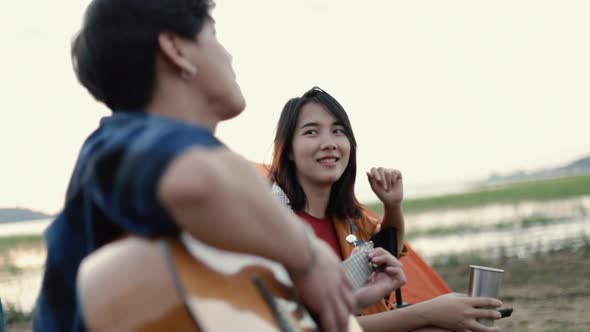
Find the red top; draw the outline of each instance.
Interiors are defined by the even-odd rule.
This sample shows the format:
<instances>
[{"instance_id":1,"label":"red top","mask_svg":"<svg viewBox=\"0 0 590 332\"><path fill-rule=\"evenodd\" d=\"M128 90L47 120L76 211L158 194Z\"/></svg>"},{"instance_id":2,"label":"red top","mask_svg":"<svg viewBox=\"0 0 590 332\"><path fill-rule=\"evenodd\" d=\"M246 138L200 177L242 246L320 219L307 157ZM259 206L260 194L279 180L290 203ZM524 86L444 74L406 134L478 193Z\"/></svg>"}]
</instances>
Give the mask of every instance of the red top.
<instances>
[{"instance_id":1,"label":"red top","mask_svg":"<svg viewBox=\"0 0 590 332\"><path fill-rule=\"evenodd\" d=\"M328 243L330 247L334 250L335 254L342 259L343 259L340 248L335 229L331 219L328 217L321 218L317 218L313 216L302 210L294 212L298 216L307 222L313 229L317 237L318 237Z\"/></svg>"}]
</instances>

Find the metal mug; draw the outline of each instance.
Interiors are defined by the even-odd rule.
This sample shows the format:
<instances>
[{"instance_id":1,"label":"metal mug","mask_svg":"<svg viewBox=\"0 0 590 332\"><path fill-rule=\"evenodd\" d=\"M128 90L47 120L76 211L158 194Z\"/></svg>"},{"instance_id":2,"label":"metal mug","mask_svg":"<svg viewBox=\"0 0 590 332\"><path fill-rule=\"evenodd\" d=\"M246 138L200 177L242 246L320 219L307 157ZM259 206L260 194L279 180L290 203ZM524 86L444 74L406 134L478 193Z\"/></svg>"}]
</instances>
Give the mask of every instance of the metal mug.
<instances>
[{"instance_id":1,"label":"metal mug","mask_svg":"<svg viewBox=\"0 0 590 332\"><path fill-rule=\"evenodd\" d=\"M485 297L498 298L503 274L505 270L494 268L474 265L470 265L470 272L469 285L467 293L469 296L476 297ZM494 326L494 320L490 319L480 319L477 321L486 326Z\"/></svg>"}]
</instances>

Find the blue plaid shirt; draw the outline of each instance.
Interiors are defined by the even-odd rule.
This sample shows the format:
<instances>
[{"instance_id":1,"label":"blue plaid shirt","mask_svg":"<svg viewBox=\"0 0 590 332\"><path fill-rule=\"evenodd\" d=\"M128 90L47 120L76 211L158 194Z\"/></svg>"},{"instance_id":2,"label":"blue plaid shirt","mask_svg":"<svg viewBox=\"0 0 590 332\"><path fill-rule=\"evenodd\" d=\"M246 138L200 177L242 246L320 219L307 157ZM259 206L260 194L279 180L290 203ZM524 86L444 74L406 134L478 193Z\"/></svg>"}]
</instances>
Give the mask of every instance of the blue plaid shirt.
<instances>
[{"instance_id":1,"label":"blue plaid shirt","mask_svg":"<svg viewBox=\"0 0 590 332\"><path fill-rule=\"evenodd\" d=\"M40 294L36 304L33 327L35 331L85 331L76 293L76 277L79 265L86 256L123 233L130 233L142 236L173 235L179 232L178 227L156 197L158 181L171 161L188 148L196 146L209 147L220 147L221 143L205 128L142 112L116 112L111 116L103 118L97 130L88 137L82 148L67 191L64 209L47 229L45 236L48 254Z\"/></svg>"}]
</instances>

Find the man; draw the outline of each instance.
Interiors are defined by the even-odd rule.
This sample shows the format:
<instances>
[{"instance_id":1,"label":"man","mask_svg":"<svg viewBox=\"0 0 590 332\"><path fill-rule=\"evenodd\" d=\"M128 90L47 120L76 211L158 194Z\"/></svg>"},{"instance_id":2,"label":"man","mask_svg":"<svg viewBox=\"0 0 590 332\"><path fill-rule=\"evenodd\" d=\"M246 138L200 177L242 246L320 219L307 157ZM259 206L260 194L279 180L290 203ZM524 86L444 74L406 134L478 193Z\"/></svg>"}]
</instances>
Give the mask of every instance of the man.
<instances>
[{"instance_id":1,"label":"man","mask_svg":"<svg viewBox=\"0 0 590 332\"><path fill-rule=\"evenodd\" d=\"M355 304L350 284L340 267L338 258L279 203L275 204L265 182L253 165L225 148L213 135L218 122L238 116L246 106L231 65L231 56L216 39L214 20L210 17L211 2L204 0L94 0L88 7L82 29L72 43L72 59L78 79L98 101L107 105L114 113L106 117L84 143L68 188L64 208L48 229L46 235L48 254L42 287L34 315L34 331L85 330L75 290L76 276L81 261L103 245L125 234L144 236L175 236L183 229L207 244L224 249L262 256L282 263L289 272L304 302L319 315L323 327L329 331L342 331ZM283 242L302 249L297 252L281 250Z\"/></svg>"}]
</instances>

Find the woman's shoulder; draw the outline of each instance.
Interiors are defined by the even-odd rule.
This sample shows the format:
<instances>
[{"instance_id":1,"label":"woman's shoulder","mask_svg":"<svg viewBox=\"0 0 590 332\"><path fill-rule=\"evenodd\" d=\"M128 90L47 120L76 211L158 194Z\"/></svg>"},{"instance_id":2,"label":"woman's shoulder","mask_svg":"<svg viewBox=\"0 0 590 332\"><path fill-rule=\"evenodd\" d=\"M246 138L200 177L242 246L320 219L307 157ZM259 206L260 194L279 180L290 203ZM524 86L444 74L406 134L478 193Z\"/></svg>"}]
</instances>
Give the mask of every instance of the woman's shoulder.
<instances>
[{"instance_id":1,"label":"woman's shoulder","mask_svg":"<svg viewBox=\"0 0 590 332\"><path fill-rule=\"evenodd\" d=\"M355 233L363 239L368 239L379 230L380 226L380 219L370 211L366 211L363 209L359 217L352 217L345 219L340 219L336 218L336 224L345 227L351 227L350 232Z\"/></svg>"},{"instance_id":2,"label":"woman's shoulder","mask_svg":"<svg viewBox=\"0 0 590 332\"><path fill-rule=\"evenodd\" d=\"M361 211L361 215L357 220L359 224L359 226L362 225L365 227L371 228L374 230L380 227L381 220L377 214L365 207L363 207Z\"/></svg>"}]
</instances>

